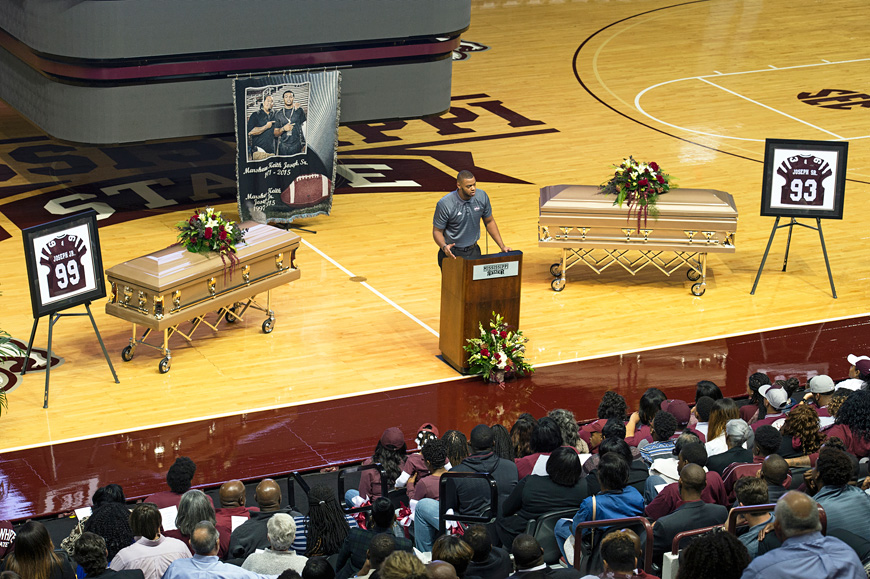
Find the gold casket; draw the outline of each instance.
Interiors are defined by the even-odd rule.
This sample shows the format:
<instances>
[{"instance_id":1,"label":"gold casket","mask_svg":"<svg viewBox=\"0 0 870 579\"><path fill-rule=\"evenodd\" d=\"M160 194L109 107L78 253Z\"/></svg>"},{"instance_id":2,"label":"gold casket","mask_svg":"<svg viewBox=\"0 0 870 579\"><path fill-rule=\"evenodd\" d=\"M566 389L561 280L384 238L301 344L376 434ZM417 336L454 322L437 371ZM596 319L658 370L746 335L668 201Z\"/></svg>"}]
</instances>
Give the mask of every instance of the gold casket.
<instances>
[{"instance_id":1,"label":"gold casket","mask_svg":"<svg viewBox=\"0 0 870 579\"><path fill-rule=\"evenodd\" d=\"M239 225L247 230L243 242L237 245L238 263L232 268L228 257L225 261L216 253L206 255L189 252L179 244L114 266L105 271L111 293L106 308L107 313L133 323L133 339L121 355L125 361L131 360L137 343L161 349L166 357L160 367L161 373L169 370L168 338L177 332L187 339L200 324L204 323L216 330L220 321L235 322L252 305L254 296L265 292L268 296L271 289L298 279L301 271L295 265L295 255L300 242L300 236L275 227L254 222L246 222ZM144 340L152 330L164 332L162 347L148 343ZM255 305L255 309L263 309L269 315L263 325L264 332L271 332L274 315L269 306L265 309ZM204 321L204 315L217 311L219 317L214 324ZM136 336L136 325L145 326L146 332L139 340ZM193 322L193 327L184 332L178 328L180 323Z\"/></svg>"},{"instance_id":2,"label":"gold casket","mask_svg":"<svg viewBox=\"0 0 870 579\"><path fill-rule=\"evenodd\" d=\"M669 275L683 266L688 266L687 277L697 283L691 287L694 295L702 295L706 287L706 254L714 252L734 252L738 213L732 196L726 192L704 189L673 189L659 197L656 205L658 215L639 222L635 215L629 218L627 206L614 205L614 196L601 194L598 186L554 185L540 189L539 212L539 246L556 247L562 249L562 260L550 267L555 278L550 286L560 292L566 285L565 271L581 262L599 273L615 263L633 274L650 265Z\"/></svg>"}]
</instances>

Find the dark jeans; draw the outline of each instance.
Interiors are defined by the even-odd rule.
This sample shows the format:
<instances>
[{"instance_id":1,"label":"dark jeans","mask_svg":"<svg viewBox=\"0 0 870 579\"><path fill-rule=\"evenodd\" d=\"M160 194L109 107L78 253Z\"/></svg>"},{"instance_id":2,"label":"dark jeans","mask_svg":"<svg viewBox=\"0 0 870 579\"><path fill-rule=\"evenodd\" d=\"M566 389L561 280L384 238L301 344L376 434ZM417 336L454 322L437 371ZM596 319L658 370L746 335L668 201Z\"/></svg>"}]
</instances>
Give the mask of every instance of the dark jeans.
<instances>
[{"instance_id":1,"label":"dark jeans","mask_svg":"<svg viewBox=\"0 0 870 579\"><path fill-rule=\"evenodd\" d=\"M459 248L455 246L450 250L457 258L474 259L481 257L482 253L478 244L464 248ZM439 267L441 269L443 260L448 257L441 248L438 252L438 263Z\"/></svg>"}]
</instances>

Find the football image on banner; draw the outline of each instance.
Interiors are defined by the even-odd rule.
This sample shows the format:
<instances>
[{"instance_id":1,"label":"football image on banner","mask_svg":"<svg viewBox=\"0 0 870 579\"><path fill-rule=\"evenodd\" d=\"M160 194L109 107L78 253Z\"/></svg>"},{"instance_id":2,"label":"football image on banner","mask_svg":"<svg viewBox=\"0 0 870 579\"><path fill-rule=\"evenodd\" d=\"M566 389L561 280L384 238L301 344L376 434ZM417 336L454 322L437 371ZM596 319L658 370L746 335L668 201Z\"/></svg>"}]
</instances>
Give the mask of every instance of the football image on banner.
<instances>
[{"instance_id":1,"label":"football image on banner","mask_svg":"<svg viewBox=\"0 0 870 579\"><path fill-rule=\"evenodd\" d=\"M340 101L340 74L337 70L312 73L298 73L234 79L234 97L236 120L238 203L241 221L291 222L295 219L330 213L334 186Z\"/></svg>"}]
</instances>

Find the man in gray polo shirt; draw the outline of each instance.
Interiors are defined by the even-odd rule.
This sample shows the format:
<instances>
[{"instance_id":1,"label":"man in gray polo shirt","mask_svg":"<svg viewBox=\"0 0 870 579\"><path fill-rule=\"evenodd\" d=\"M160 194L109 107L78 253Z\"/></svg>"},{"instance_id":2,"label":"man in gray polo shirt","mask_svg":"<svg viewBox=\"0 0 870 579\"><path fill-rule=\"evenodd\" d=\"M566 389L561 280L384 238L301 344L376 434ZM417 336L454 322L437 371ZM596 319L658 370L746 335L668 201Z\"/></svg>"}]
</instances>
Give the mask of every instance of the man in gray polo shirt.
<instances>
[{"instance_id":1,"label":"man in gray polo shirt","mask_svg":"<svg viewBox=\"0 0 870 579\"><path fill-rule=\"evenodd\" d=\"M440 199L436 206L433 222L433 238L439 247L438 260L439 268L446 257L472 259L482 256L480 248L477 244L480 236L480 220L482 219L489 234L503 253L511 250L502 240L498 227L494 218L488 196L484 191L476 188L476 180L470 171L461 171L457 176L457 189Z\"/></svg>"}]
</instances>

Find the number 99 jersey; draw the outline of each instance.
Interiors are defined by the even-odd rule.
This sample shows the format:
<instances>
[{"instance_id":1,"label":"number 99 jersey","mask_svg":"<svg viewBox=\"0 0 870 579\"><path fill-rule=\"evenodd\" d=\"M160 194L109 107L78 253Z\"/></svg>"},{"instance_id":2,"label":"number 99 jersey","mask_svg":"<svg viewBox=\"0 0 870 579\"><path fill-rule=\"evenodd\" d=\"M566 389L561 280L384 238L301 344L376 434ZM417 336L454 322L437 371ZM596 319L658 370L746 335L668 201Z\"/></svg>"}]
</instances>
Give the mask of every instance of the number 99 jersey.
<instances>
[{"instance_id":1,"label":"number 99 jersey","mask_svg":"<svg viewBox=\"0 0 870 579\"><path fill-rule=\"evenodd\" d=\"M77 235L61 235L48 242L41 253L40 265L48 266L48 285L50 297L55 298L84 288L86 283L84 272L81 259L87 252L87 245Z\"/></svg>"},{"instance_id":2,"label":"number 99 jersey","mask_svg":"<svg viewBox=\"0 0 870 579\"><path fill-rule=\"evenodd\" d=\"M783 177L785 181L781 191L781 205L816 206L824 206L824 190L822 182L833 173L827 161L811 155L797 155L790 157L783 161L777 170L777 174Z\"/></svg>"}]
</instances>

